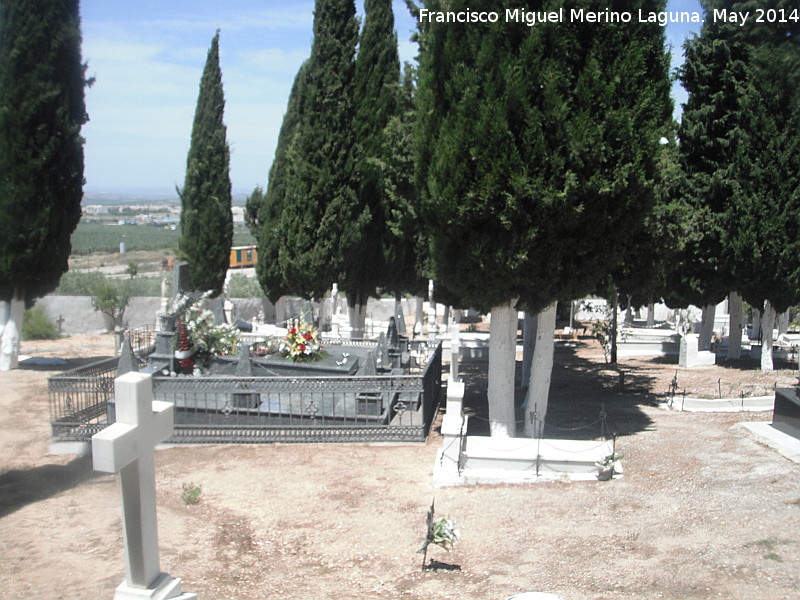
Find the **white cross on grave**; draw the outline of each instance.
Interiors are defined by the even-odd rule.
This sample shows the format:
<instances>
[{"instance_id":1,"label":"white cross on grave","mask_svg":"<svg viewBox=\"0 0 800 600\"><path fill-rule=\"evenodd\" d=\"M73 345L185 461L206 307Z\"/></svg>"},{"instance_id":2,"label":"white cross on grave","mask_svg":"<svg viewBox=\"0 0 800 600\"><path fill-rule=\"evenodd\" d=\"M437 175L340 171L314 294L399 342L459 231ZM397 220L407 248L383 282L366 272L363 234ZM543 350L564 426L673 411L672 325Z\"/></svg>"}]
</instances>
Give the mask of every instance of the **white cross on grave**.
<instances>
[{"instance_id":1,"label":"white cross on grave","mask_svg":"<svg viewBox=\"0 0 800 600\"><path fill-rule=\"evenodd\" d=\"M152 381L150 375L131 371L115 379L116 422L92 437L93 466L96 471L119 474L122 507L126 577L125 581L116 589L115 600L195 600L196 594L181 593L180 580L160 571L156 510L155 469L155 446L173 434L173 407L171 403L153 400Z\"/></svg>"}]
</instances>

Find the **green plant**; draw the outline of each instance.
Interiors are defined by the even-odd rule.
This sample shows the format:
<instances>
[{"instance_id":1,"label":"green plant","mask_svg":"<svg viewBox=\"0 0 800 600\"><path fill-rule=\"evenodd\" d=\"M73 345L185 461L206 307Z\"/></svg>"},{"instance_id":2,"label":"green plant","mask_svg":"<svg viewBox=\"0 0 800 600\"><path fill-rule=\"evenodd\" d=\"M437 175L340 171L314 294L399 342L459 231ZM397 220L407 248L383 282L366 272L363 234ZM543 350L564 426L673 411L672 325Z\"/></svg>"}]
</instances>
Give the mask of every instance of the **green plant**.
<instances>
[{"instance_id":1,"label":"green plant","mask_svg":"<svg viewBox=\"0 0 800 600\"><path fill-rule=\"evenodd\" d=\"M56 339L60 337L56 324L47 316L42 306L35 306L30 309L26 310L24 314L22 332L22 340L44 340Z\"/></svg>"},{"instance_id":2,"label":"green plant","mask_svg":"<svg viewBox=\"0 0 800 600\"><path fill-rule=\"evenodd\" d=\"M426 526L426 538L417 553L423 553L422 569L424 570L427 556L427 549L432 544L437 545L449 552L458 542L460 538L460 533L456 526L456 520L452 519L442 518L436 519L434 505L435 501L433 501L427 515Z\"/></svg>"},{"instance_id":3,"label":"green plant","mask_svg":"<svg viewBox=\"0 0 800 600\"><path fill-rule=\"evenodd\" d=\"M117 287L108 281L102 281L95 289L94 295L91 301L93 309L106 315L110 318L114 326L122 326L124 313L128 305L130 296L126 287L121 285Z\"/></svg>"},{"instance_id":4,"label":"green plant","mask_svg":"<svg viewBox=\"0 0 800 600\"><path fill-rule=\"evenodd\" d=\"M185 505L194 505L199 504L202 494L202 490L201 486L193 483L185 483L182 484L181 498Z\"/></svg>"},{"instance_id":5,"label":"green plant","mask_svg":"<svg viewBox=\"0 0 800 600\"><path fill-rule=\"evenodd\" d=\"M132 279L136 277L138 273L138 266L134 261L130 261L126 267L125 272Z\"/></svg>"},{"instance_id":6,"label":"green plant","mask_svg":"<svg viewBox=\"0 0 800 600\"><path fill-rule=\"evenodd\" d=\"M264 293L256 279L248 277L242 273L235 273L230 276L227 296L233 298L265 298Z\"/></svg>"}]
</instances>

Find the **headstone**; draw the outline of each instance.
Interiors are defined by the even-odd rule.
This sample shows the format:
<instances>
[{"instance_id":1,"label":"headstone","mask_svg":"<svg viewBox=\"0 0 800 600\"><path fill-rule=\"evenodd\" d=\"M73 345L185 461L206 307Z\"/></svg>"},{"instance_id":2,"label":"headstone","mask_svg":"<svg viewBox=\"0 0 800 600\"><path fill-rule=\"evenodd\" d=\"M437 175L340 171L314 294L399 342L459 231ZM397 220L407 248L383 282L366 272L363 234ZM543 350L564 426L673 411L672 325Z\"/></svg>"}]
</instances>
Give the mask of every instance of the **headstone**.
<instances>
[{"instance_id":1,"label":"headstone","mask_svg":"<svg viewBox=\"0 0 800 600\"><path fill-rule=\"evenodd\" d=\"M382 368L390 368L390 360L389 356L387 338L385 333L381 332L379 336L377 348L379 353L380 363Z\"/></svg>"},{"instance_id":2,"label":"headstone","mask_svg":"<svg viewBox=\"0 0 800 600\"><path fill-rule=\"evenodd\" d=\"M459 327L457 322L452 329L451 338L450 376L450 381L456 382L459 381L459 372L458 368L459 366L460 348Z\"/></svg>"},{"instance_id":3,"label":"headstone","mask_svg":"<svg viewBox=\"0 0 800 600\"><path fill-rule=\"evenodd\" d=\"M698 334L687 334L681 337L679 359L679 366L683 368L692 368L698 366L715 364L715 353L708 351L698 351Z\"/></svg>"},{"instance_id":4,"label":"headstone","mask_svg":"<svg viewBox=\"0 0 800 600\"><path fill-rule=\"evenodd\" d=\"M401 305L398 306L396 313L394 316L398 335L401 336L406 336L407 334L406 325L403 311Z\"/></svg>"},{"instance_id":5,"label":"headstone","mask_svg":"<svg viewBox=\"0 0 800 600\"><path fill-rule=\"evenodd\" d=\"M775 389L775 401L774 405L772 426L777 429L800 440L800 400L797 389L781 388Z\"/></svg>"},{"instance_id":6,"label":"headstone","mask_svg":"<svg viewBox=\"0 0 800 600\"><path fill-rule=\"evenodd\" d=\"M397 325L394 317L391 317L389 323L387 334L387 343L390 348L395 349L399 346L398 331Z\"/></svg>"},{"instance_id":7,"label":"headstone","mask_svg":"<svg viewBox=\"0 0 800 600\"><path fill-rule=\"evenodd\" d=\"M193 291L189 274L189 263L185 261L179 261L175 263L173 274L173 291L175 296L182 294L188 294Z\"/></svg>"},{"instance_id":8,"label":"headstone","mask_svg":"<svg viewBox=\"0 0 800 600\"><path fill-rule=\"evenodd\" d=\"M361 376L377 376L377 368L375 354L371 351L369 351L363 365L359 370L357 374Z\"/></svg>"},{"instance_id":9,"label":"headstone","mask_svg":"<svg viewBox=\"0 0 800 600\"><path fill-rule=\"evenodd\" d=\"M4 327L0 324L0 371L7 371L17 368L18 362L19 335L14 318L9 318L6 322Z\"/></svg>"},{"instance_id":10,"label":"headstone","mask_svg":"<svg viewBox=\"0 0 800 600\"><path fill-rule=\"evenodd\" d=\"M137 361L133 353L130 338L130 336L125 336L123 341L118 363L116 375L118 377L129 372L138 372L139 370Z\"/></svg>"},{"instance_id":11,"label":"headstone","mask_svg":"<svg viewBox=\"0 0 800 600\"><path fill-rule=\"evenodd\" d=\"M96 434L92 438L93 465L95 470L108 473L119 473L122 508L126 578L116 591L114 600L131 600L135 599L164 600L168 599L195 600L196 594L181 593L181 580L160 571L157 526L155 478L155 446L173 433L173 405L167 402L153 401L152 378L142 373L130 372L115 379L115 391L117 422Z\"/></svg>"},{"instance_id":12,"label":"headstone","mask_svg":"<svg viewBox=\"0 0 800 600\"><path fill-rule=\"evenodd\" d=\"M240 353L236 368L236 377L252 377L252 372L251 357L249 347L246 343L240 343Z\"/></svg>"}]
</instances>

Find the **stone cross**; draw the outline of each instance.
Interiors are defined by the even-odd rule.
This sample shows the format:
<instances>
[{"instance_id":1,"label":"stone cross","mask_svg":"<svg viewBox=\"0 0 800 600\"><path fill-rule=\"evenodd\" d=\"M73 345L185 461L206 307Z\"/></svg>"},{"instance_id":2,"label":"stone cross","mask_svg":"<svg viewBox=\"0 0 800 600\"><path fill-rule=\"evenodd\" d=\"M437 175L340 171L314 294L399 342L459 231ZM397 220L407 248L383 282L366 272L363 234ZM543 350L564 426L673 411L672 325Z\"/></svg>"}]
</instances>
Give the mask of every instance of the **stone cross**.
<instances>
[{"instance_id":1,"label":"stone cross","mask_svg":"<svg viewBox=\"0 0 800 600\"><path fill-rule=\"evenodd\" d=\"M126 580L116 589L115 600L140 599L162 600L170 598L193 599L197 595L181 593L180 581L160 571L156 511L155 468L155 446L173 433L173 404L153 400L152 381L150 375L131 371L115 379L116 422L92 437L93 466L95 470L108 473L119 473L122 507Z\"/></svg>"},{"instance_id":2,"label":"stone cross","mask_svg":"<svg viewBox=\"0 0 800 600\"><path fill-rule=\"evenodd\" d=\"M62 334L62 327L65 320L63 316L64 315L59 314L59 316L56 322L58 326L58 333L60 337Z\"/></svg>"}]
</instances>

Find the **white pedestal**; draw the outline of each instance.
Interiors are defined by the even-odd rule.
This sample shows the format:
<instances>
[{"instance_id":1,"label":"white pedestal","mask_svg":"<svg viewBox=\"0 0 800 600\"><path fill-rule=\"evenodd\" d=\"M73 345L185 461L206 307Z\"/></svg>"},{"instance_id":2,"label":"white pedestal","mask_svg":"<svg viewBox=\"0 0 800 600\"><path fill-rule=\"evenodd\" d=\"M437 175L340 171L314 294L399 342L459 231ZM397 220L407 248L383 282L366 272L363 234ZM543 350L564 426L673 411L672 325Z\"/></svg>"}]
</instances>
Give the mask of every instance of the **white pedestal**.
<instances>
[{"instance_id":1,"label":"white pedestal","mask_svg":"<svg viewBox=\"0 0 800 600\"><path fill-rule=\"evenodd\" d=\"M143 589L130 586L125 582L118 586L115 592L114 600L197 600L197 595L193 593L183 593L181 590L181 579L172 577L165 573L161 573L151 587Z\"/></svg>"}]
</instances>

